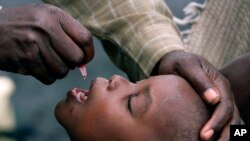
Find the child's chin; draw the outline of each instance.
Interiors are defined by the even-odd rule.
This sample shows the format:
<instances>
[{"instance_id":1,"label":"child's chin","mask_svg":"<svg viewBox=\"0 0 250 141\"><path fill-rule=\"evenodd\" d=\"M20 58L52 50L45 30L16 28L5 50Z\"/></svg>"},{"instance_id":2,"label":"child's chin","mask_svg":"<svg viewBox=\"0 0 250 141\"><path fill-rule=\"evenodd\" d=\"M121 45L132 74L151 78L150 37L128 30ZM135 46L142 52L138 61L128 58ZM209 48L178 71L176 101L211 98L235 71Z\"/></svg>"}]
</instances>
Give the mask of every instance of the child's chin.
<instances>
[{"instance_id":1,"label":"child's chin","mask_svg":"<svg viewBox=\"0 0 250 141\"><path fill-rule=\"evenodd\" d=\"M66 110L67 112L66 107L64 101L62 101L58 103L55 108L54 113L57 120L61 125L64 125L64 119L65 121L64 117L67 117L67 113Z\"/></svg>"}]
</instances>

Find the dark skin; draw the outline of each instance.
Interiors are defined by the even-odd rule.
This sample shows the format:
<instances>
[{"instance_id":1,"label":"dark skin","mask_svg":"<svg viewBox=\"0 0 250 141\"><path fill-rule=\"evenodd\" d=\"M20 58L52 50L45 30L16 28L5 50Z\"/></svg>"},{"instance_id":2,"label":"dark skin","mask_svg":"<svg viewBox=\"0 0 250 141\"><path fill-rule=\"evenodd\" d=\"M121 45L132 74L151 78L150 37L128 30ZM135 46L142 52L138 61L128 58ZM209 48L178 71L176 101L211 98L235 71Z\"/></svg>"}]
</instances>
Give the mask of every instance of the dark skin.
<instances>
[{"instance_id":1,"label":"dark skin","mask_svg":"<svg viewBox=\"0 0 250 141\"><path fill-rule=\"evenodd\" d=\"M0 12L0 69L6 71L29 75L33 76L45 84L52 84L56 79L60 79L66 76L69 70L88 62L92 59L94 54L92 38L89 32L80 24L74 19L66 13L58 8L50 5L42 4L30 5L8 8L3 8ZM208 122L201 131L201 137L204 139L208 139L212 136L211 132L217 132L223 128L222 136L228 136L228 128L230 123L235 123L240 117L235 112L234 103L228 82L216 69L203 58L196 55L180 51L166 54L159 62L154 69L152 75L171 74L177 74L187 79L197 92L209 103L216 106L216 110ZM207 131L210 131L208 135Z\"/></svg>"},{"instance_id":2,"label":"dark skin","mask_svg":"<svg viewBox=\"0 0 250 141\"><path fill-rule=\"evenodd\" d=\"M249 53L247 54L242 56L238 59L235 60L231 63L227 65L221 69L222 74L230 81L233 92L235 96L235 101L239 109L240 114L243 120L246 124L250 124L250 115L249 110L250 112L250 107L249 103L250 97L249 92L250 94L250 86L249 88L250 80L249 76L250 74L250 55Z\"/></svg>"},{"instance_id":3,"label":"dark skin","mask_svg":"<svg viewBox=\"0 0 250 141\"><path fill-rule=\"evenodd\" d=\"M233 124L237 121L239 121L240 117L237 113L234 102L233 97L230 86L226 78L215 68L206 60L200 56L186 52L182 51L176 51L167 54L161 58L154 68L151 74L152 76L159 75L173 74L178 75L186 79L206 102L215 107L217 107L217 109L212 116L212 117L203 128L201 132L201 137L204 140L209 140L212 136L211 132L208 134L205 133L211 129L212 129L212 132L219 133L223 128L222 141L226 138L229 138L229 123ZM116 49L117 46L106 40L102 42L104 46L106 46L112 49ZM214 90L215 95L210 92Z\"/></svg>"},{"instance_id":4,"label":"dark skin","mask_svg":"<svg viewBox=\"0 0 250 141\"><path fill-rule=\"evenodd\" d=\"M3 8L0 12L0 69L6 71L28 75L31 75L45 84L52 84L56 79L60 79L66 76L70 69L72 69L90 61L93 57L94 53L92 37L89 31L69 15L60 9L54 6L45 4L34 4L17 7Z\"/></svg>"},{"instance_id":5,"label":"dark skin","mask_svg":"<svg viewBox=\"0 0 250 141\"><path fill-rule=\"evenodd\" d=\"M202 140L208 140L213 137L214 134L222 131L220 136L219 141L224 141L229 140L229 128L231 124L240 124L240 117L238 113L238 110L235 104L233 96L228 80L214 67L206 60L200 56L185 52L180 51L176 52L173 52L166 55L162 58L156 66L152 74L153 75L176 74L185 78L209 105L216 105L215 110L208 122L204 126L201 130L200 135ZM219 95L214 97L209 94L211 89L215 91Z\"/></svg>"},{"instance_id":6,"label":"dark skin","mask_svg":"<svg viewBox=\"0 0 250 141\"><path fill-rule=\"evenodd\" d=\"M199 130L208 118L210 108L205 106L203 101L198 97L196 93L184 79L173 75L162 75L143 80L136 83L132 83L125 79L119 76L114 76L109 79L99 78L93 80L90 90L83 90L75 88L68 92L67 98L58 104L55 112L58 120L67 131L72 141L97 140L115 140L117 139L126 141L129 140L150 140L158 141L177 140L198 140ZM249 124L249 102L250 98L248 84L249 69L250 55L240 58L220 70L230 80L236 99L236 103L245 122ZM241 119L237 123L242 124ZM229 138L222 138L225 140L229 140ZM168 82L166 85L164 82Z\"/></svg>"},{"instance_id":7,"label":"dark skin","mask_svg":"<svg viewBox=\"0 0 250 141\"><path fill-rule=\"evenodd\" d=\"M76 88L70 90L67 94L67 98L56 105L55 114L57 119L60 123L67 131L72 141L156 141L178 141L184 139L178 139L178 135L182 136L177 126L180 125L182 129L189 131L193 139L187 141L193 141L198 140L199 131L202 125L209 116L206 112L199 113L197 109L202 109L206 111L205 105L200 98L186 81L182 78L175 75L166 75L151 77L147 79L134 83L129 82L128 80L120 76L115 75L110 78L111 79L99 78L94 79L89 90L83 90ZM202 116L206 114L206 119ZM194 120L195 125L192 124Z\"/></svg>"}]
</instances>

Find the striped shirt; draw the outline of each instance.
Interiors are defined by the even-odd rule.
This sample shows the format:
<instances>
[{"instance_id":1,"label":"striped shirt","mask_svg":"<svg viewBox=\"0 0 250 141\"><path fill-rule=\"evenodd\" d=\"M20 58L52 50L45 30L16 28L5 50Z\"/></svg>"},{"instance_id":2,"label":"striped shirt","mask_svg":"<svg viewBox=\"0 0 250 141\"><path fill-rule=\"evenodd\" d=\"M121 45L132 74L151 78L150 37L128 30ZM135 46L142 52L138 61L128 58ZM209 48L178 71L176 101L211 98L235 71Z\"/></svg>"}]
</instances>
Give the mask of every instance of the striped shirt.
<instances>
[{"instance_id":1,"label":"striped shirt","mask_svg":"<svg viewBox=\"0 0 250 141\"><path fill-rule=\"evenodd\" d=\"M159 61L162 56L170 52L175 51L184 50L182 41L180 37L178 29L172 19L172 14L163 0L44 0L44 1L59 7L70 13L74 17L79 20L82 24L104 43L104 47L111 58L119 67L127 73L129 78L133 81L143 79L149 76L157 62Z\"/></svg>"}]
</instances>

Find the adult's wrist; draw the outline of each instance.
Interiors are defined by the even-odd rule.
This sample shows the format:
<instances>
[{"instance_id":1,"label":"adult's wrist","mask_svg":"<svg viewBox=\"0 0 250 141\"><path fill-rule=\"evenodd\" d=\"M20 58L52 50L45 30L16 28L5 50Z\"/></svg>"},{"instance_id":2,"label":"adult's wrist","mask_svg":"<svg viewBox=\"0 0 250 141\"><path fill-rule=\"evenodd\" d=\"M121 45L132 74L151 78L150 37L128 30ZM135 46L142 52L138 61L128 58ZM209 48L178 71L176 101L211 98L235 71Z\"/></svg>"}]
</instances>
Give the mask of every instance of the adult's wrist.
<instances>
[{"instance_id":1,"label":"adult's wrist","mask_svg":"<svg viewBox=\"0 0 250 141\"><path fill-rule=\"evenodd\" d=\"M153 69L151 75L152 76L158 75L160 74L164 74L164 71L163 73L162 69L163 67L165 71L166 69L164 66L164 65L167 61L171 61L170 59L172 58L170 57L174 58L171 56L175 56L179 54L182 55L180 54L186 53L185 50L177 50L167 53L161 57L161 58L157 63ZM169 69L171 69L170 67Z\"/></svg>"}]
</instances>

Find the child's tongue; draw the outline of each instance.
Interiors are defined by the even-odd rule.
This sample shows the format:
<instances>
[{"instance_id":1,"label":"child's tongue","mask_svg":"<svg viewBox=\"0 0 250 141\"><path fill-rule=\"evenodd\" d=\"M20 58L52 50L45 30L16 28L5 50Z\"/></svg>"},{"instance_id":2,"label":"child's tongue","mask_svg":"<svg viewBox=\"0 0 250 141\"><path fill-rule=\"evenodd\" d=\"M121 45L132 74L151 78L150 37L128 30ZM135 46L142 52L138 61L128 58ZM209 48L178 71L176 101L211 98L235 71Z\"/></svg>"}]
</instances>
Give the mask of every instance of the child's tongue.
<instances>
[{"instance_id":1,"label":"child's tongue","mask_svg":"<svg viewBox=\"0 0 250 141\"><path fill-rule=\"evenodd\" d=\"M86 66L86 64L84 64L79 67L81 73L83 77L83 79L86 79L87 75Z\"/></svg>"}]
</instances>

